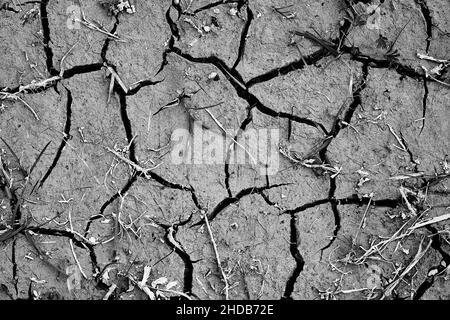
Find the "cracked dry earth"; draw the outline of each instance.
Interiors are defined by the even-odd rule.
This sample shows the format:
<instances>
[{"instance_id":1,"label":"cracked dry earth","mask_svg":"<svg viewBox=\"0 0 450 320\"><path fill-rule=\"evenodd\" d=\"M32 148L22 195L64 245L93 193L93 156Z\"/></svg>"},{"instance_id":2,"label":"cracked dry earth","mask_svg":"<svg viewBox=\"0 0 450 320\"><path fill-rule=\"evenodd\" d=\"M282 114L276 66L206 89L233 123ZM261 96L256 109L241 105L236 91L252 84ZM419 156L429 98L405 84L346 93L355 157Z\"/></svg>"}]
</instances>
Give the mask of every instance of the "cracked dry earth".
<instances>
[{"instance_id":1,"label":"cracked dry earth","mask_svg":"<svg viewBox=\"0 0 450 320\"><path fill-rule=\"evenodd\" d=\"M0 231L0 299L133 299L164 298L223 299L228 290L229 299L450 299L448 266L450 262L449 229L449 87L450 7L448 0L333 1L166 1L133 1L135 12L109 12L96 1L0 1L1 186ZM171 160L171 134L178 129L191 129L193 118L209 130L221 133L220 126L237 136L247 129L279 129L278 171L272 174L262 174L255 164L174 164ZM86 20L95 24L104 33L74 22L71 11L81 7ZM438 63L417 57L418 52L444 61ZM427 75L435 66L442 66L441 74ZM211 239L216 243L222 266L217 261ZM204 217L206 213L213 237L209 235ZM141 282L146 268L146 285Z\"/></svg>"}]
</instances>

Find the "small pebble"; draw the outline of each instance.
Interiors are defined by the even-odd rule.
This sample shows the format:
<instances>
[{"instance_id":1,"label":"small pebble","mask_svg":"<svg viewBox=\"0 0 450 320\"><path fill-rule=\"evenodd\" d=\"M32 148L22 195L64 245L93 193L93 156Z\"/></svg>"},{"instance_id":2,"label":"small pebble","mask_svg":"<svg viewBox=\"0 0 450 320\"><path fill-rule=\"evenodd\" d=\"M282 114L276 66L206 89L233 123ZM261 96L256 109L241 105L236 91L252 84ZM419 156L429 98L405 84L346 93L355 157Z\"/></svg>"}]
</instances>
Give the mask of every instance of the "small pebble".
<instances>
[{"instance_id":1,"label":"small pebble","mask_svg":"<svg viewBox=\"0 0 450 320\"><path fill-rule=\"evenodd\" d=\"M216 81L219 80L219 76L216 72L212 72L208 75L208 79Z\"/></svg>"},{"instance_id":2,"label":"small pebble","mask_svg":"<svg viewBox=\"0 0 450 320\"><path fill-rule=\"evenodd\" d=\"M230 15L235 16L237 15L238 10L235 8L231 8L229 12Z\"/></svg>"},{"instance_id":3,"label":"small pebble","mask_svg":"<svg viewBox=\"0 0 450 320\"><path fill-rule=\"evenodd\" d=\"M211 31L211 27L209 26L204 26L203 28L205 32L210 32Z\"/></svg>"}]
</instances>

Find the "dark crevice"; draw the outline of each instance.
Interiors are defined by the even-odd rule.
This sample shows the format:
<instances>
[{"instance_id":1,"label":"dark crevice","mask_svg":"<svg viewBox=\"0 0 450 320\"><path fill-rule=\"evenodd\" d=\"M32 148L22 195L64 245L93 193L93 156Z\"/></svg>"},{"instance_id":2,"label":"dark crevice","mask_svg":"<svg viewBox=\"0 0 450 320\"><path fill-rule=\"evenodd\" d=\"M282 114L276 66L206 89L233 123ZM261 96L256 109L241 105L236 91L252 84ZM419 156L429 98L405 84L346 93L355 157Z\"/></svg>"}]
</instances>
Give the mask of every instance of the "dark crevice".
<instances>
[{"instance_id":1,"label":"dark crevice","mask_svg":"<svg viewBox=\"0 0 450 320\"><path fill-rule=\"evenodd\" d=\"M191 194L191 197L194 203L194 204L197 208L197 209L201 210L203 209L199 202L198 197L196 193L194 188L191 185L191 191L190 189Z\"/></svg>"},{"instance_id":2,"label":"dark crevice","mask_svg":"<svg viewBox=\"0 0 450 320\"><path fill-rule=\"evenodd\" d=\"M180 38L180 36L177 24L173 21L170 14L171 8L172 7L169 7L165 14L166 18L166 20L170 28L172 36L177 40L181 39Z\"/></svg>"},{"instance_id":3,"label":"dark crevice","mask_svg":"<svg viewBox=\"0 0 450 320\"><path fill-rule=\"evenodd\" d=\"M287 134L287 141L290 142L292 133L292 119L288 119ZM294 111L294 107L291 107L291 115L293 115Z\"/></svg>"},{"instance_id":4,"label":"dark crevice","mask_svg":"<svg viewBox=\"0 0 450 320\"><path fill-rule=\"evenodd\" d=\"M427 190L433 186L434 186L447 179L450 178L450 174L442 174L427 179L423 179L423 180L419 188L419 189L423 190L425 189Z\"/></svg>"},{"instance_id":5,"label":"dark crevice","mask_svg":"<svg viewBox=\"0 0 450 320\"><path fill-rule=\"evenodd\" d=\"M115 83L114 90L119 97L120 113L121 118L124 128L127 140L129 144L129 150L128 148L129 155L129 159L133 162L137 164L138 163L135 152L135 143L133 139L132 126L131 122L128 116L127 109L127 101L126 94L120 86L119 84Z\"/></svg>"},{"instance_id":6,"label":"dark crevice","mask_svg":"<svg viewBox=\"0 0 450 320\"><path fill-rule=\"evenodd\" d=\"M435 277L433 277L427 276L424 282L421 283L415 293L413 297L413 300L420 300L427 291L433 286L435 279ZM432 270L439 268L437 267L434 267L430 268L429 272Z\"/></svg>"},{"instance_id":7,"label":"dark crevice","mask_svg":"<svg viewBox=\"0 0 450 320\"><path fill-rule=\"evenodd\" d=\"M121 118L129 145L129 160L137 164L138 162L135 152L135 143L133 139L132 126L131 122L128 116L127 109L127 101L126 97L127 95L119 85L115 84L114 88L114 92L116 92L119 97L120 111ZM173 189L183 190L191 192L193 198L194 204L198 207L200 207L198 200L192 187L188 187L178 184L173 183L166 180L154 172L150 171L145 174L142 172L136 172L137 176L135 178L138 176L143 177L149 176L150 177L157 182L166 187ZM116 68L113 66L114 70Z\"/></svg>"},{"instance_id":8,"label":"dark crevice","mask_svg":"<svg viewBox=\"0 0 450 320\"><path fill-rule=\"evenodd\" d=\"M190 257L181 244L176 238L176 233L179 226L175 225L170 227L166 228L166 232L164 238L166 243L182 260L185 266L184 271L183 292L187 294L192 294L193 280L193 262Z\"/></svg>"},{"instance_id":9,"label":"dark crevice","mask_svg":"<svg viewBox=\"0 0 450 320\"><path fill-rule=\"evenodd\" d=\"M191 214L188 218L183 221L169 225L157 222L158 225L165 230L164 238L165 242L171 249L174 252L181 258L185 266L184 271L184 279L183 292L191 295L196 296L192 293L193 281L193 265L195 261L192 260L189 255L183 247L181 243L176 239L176 234L178 231L179 227L187 225L191 220L194 214Z\"/></svg>"},{"instance_id":10,"label":"dark crevice","mask_svg":"<svg viewBox=\"0 0 450 320\"><path fill-rule=\"evenodd\" d=\"M335 241L341 228L341 218L340 213L338 209L338 203L335 197L336 187L337 189L336 182L336 177L332 178L331 176L330 178L330 187L328 197L333 214L335 227L333 231L333 235L330 240L329 243L320 249L321 253L321 258L323 253L323 252L330 247Z\"/></svg>"},{"instance_id":11,"label":"dark crevice","mask_svg":"<svg viewBox=\"0 0 450 320\"><path fill-rule=\"evenodd\" d=\"M179 20L183 13L183 10L181 5L181 1L177 0L172 0L172 5L177 11L178 15L177 20Z\"/></svg>"},{"instance_id":12,"label":"dark crevice","mask_svg":"<svg viewBox=\"0 0 450 320\"><path fill-rule=\"evenodd\" d=\"M326 154L331 141L338 136L339 132L350 124L353 116L358 106L362 105L361 92L366 88L366 84L369 72L369 68L367 63L364 63L362 67L362 78L360 83L355 84L354 88L352 88L353 93L352 96L352 101L341 119L340 111L336 116L332 129L330 131L330 136L325 139L319 151L319 156L322 162L329 165L329 161ZM328 244L321 248L321 254L333 244L336 239L341 228L341 219L338 207L338 202L335 197L336 187L336 176L330 176L330 187L328 197L333 214L335 225L332 236Z\"/></svg>"},{"instance_id":13,"label":"dark crevice","mask_svg":"<svg viewBox=\"0 0 450 320\"><path fill-rule=\"evenodd\" d=\"M423 116L422 122L422 126L420 130L419 135L421 134L423 130L425 125L427 106L428 95L429 95L428 81L426 76L424 76L423 79L424 89L424 93L422 103L422 111L423 109L422 118Z\"/></svg>"},{"instance_id":14,"label":"dark crevice","mask_svg":"<svg viewBox=\"0 0 450 320\"><path fill-rule=\"evenodd\" d=\"M11 7L9 3L3 3L0 7L0 11L4 10L5 11L10 11L16 13L17 13L21 12Z\"/></svg>"},{"instance_id":15,"label":"dark crevice","mask_svg":"<svg viewBox=\"0 0 450 320\"><path fill-rule=\"evenodd\" d=\"M151 171L146 174L149 176L154 180L163 186L171 189L182 190L191 192L193 191L192 187L190 187L175 183L169 181L152 171ZM143 176L143 174L139 172L139 176Z\"/></svg>"},{"instance_id":16,"label":"dark crevice","mask_svg":"<svg viewBox=\"0 0 450 320\"><path fill-rule=\"evenodd\" d=\"M156 73L155 72L155 76L157 75L164 70L165 66L168 65L168 54L169 54L171 49L174 45L175 41L175 37L173 36L171 36L167 44L168 48L165 49L162 54L162 61L160 67Z\"/></svg>"},{"instance_id":17,"label":"dark crevice","mask_svg":"<svg viewBox=\"0 0 450 320\"><path fill-rule=\"evenodd\" d=\"M300 274L303 270L305 263L304 259L299 250L300 240L300 232L297 225L297 217L295 213L292 213L290 220L290 252L296 263L296 265L291 275L287 281L283 297L285 299L290 299L294 289L295 284Z\"/></svg>"},{"instance_id":18,"label":"dark crevice","mask_svg":"<svg viewBox=\"0 0 450 320\"><path fill-rule=\"evenodd\" d=\"M134 88L133 88L129 90L128 91L126 94L128 96L134 95L140 91L143 88L150 86L156 85L162 82L163 80L156 81L148 80L144 80L139 82L138 83Z\"/></svg>"},{"instance_id":19,"label":"dark crevice","mask_svg":"<svg viewBox=\"0 0 450 320\"><path fill-rule=\"evenodd\" d=\"M337 199L323 198L325 199L316 200L293 209L289 209L282 212L279 214L292 214L302 212L315 207L321 205L328 203L335 202L338 206L343 205L356 205L360 206L367 205L370 201L371 206L378 207L396 208L398 206L402 204L403 199L400 197L396 199L386 199L374 200L367 197L360 198L357 194L353 194L353 195L346 198Z\"/></svg>"},{"instance_id":20,"label":"dark crevice","mask_svg":"<svg viewBox=\"0 0 450 320\"><path fill-rule=\"evenodd\" d=\"M344 121L348 124L344 124L343 128L346 128L351 121L355 111L357 107L362 105L361 92L366 88L366 84L369 73L369 68L367 64L363 64L362 67L362 79L357 88L353 93L353 100L344 116ZM340 131L337 131L336 136L337 134Z\"/></svg>"},{"instance_id":21,"label":"dark crevice","mask_svg":"<svg viewBox=\"0 0 450 320\"><path fill-rule=\"evenodd\" d=\"M368 197L362 197L364 198L357 197L359 196L355 194L351 196L346 198L337 199L336 201L338 205L350 205L354 204L360 206L366 205L370 203L372 205L370 206L378 207L382 207L395 208L400 205L401 205L403 201L403 200L402 196L396 199L386 199L374 200Z\"/></svg>"},{"instance_id":22,"label":"dark crevice","mask_svg":"<svg viewBox=\"0 0 450 320\"><path fill-rule=\"evenodd\" d=\"M22 92L25 93L29 93L33 94L43 92L50 88L54 87L58 81L52 81L54 82L49 82L49 84L47 86L34 89L22 89L21 93ZM0 90L1 92L12 93L10 94L18 93L21 88L21 86L17 86L12 88L7 88L7 87Z\"/></svg>"},{"instance_id":23,"label":"dark crevice","mask_svg":"<svg viewBox=\"0 0 450 320\"><path fill-rule=\"evenodd\" d=\"M219 202L216 206L208 215L208 220L211 221L215 219L218 215L220 213L229 206L237 202L244 197L253 194L259 194L263 191L282 186L286 185L288 184L275 184L277 185L258 187L253 187L247 188L242 190L232 197L228 197ZM204 224L204 220L200 220L191 226L192 227L198 226Z\"/></svg>"},{"instance_id":24,"label":"dark crevice","mask_svg":"<svg viewBox=\"0 0 450 320\"><path fill-rule=\"evenodd\" d=\"M270 199L263 191L258 194L263 198L263 200L270 206L275 206L278 204L270 200Z\"/></svg>"},{"instance_id":25,"label":"dark crevice","mask_svg":"<svg viewBox=\"0 0 450 320\"><path fill-rule=\"evenodd\" d=\"M40 3L40 12L43 38L44 50L46 57L46 64L47 70L50 75L54 76L58 75L58 71L54 68L53 63L53 52L50 46L51 39L50 36L50 31L47 11L47 7L49 0L42 0Z\"/></svg>"},{"instance_id":26,"label":"dark crevice","mask_svg":"<svg viewBox=\"0 0 450 320\"><path fill-rule=\"evenodd\" d=\"M136 181L138 176L137 174L133 174L127 182L122 188L120 191L116 193L107 200L101 207L99 213L90 217L87 223L85 230L84 236L86 237L88 234L91 225L94 221L99 219L104 218L104 212L107 208L110 205L118 198L124 196Z\"/></svg>"},{"instance_id":27,"label":"dark crevice","mask_svg":"<svg viewBox=\"0 0 450 320\"><path fill-rule=\"evenodd\" d=\"M63 133L64 135L62 140L57 150L53 161L49 168L41 180L39 184L37 189L41 188L56 166L62 154L62 152L66 145L67 141L71 139L70 131L71 127L72 107L72 101L73 103L72 95L71 91L66 88L67 95L66 112L66 120L64 129Z\"/></svg>"},{"instance_id":28,"label":"dark crevice","mask_svg":"<svg viewBox=\"0 0 450 320\"><path fill-rule=\"evenodd\" d=\"M172 45L173 46L169 47L170 51L189 61L194 63L209 64L213 65L221 71L238 93L239 97L247 97L248 93L242 77L237 70L228 68L224 61L219 58L215 56L203 57L194 57L191 55ZM252 105L255 103L250 103L248 104Z\"/></svg>"},{"instance_id":29,"label":"dark crevice","mask_svg":"<svg viewBox=\"0 0 450 320\"><path fill-rule=\"evenodd\" d=\"M80 239L73 233L67 230L63 230L53 229L38 227L28 227L27 230L38 234L51 236L64 237L72 240L73 244L80 248L88 250L92 266L92 270L94 274L100 270L95 252L94 245L88 242L81 238Z\"/></svg>"},{"instance_id":30,"label":"dark crevice","mask_svg":"<svg viewBox=\"0 0 450 320\"><path fill-rule=\"evenodd\" d=\"M448 266L450 263L450 254L449 254L443 250L442 246L441 235L439 234L437 229L431 225L427 225L426 228L432 235L432 243L431 245L434 250L438 251L442 258L447 264Z\"/></svg>"},{"instance_id":31,"label":"dark crevice","mask_svg":"<svg viewBox=\"0 0 450 320\"><path fill-rule=\"evenodd\" d=\"M246 87L250 88L255 85L261 83L266 82L280 76L289 74L291 72L303 69L307 65L313 65L329 55L329 51L323 48L307 56L305 56L301 59L299 59L286 65L269 71L261 75L255 77L246 82Z\"/></svg>"},{"instance_id":32,"label":"dark crevice","mask_svg":"<svg viewBox=\"0 0 450 320\"><path fill-rule=\"evenodd\" d=\"M19 233L21 226L20 221L22 217L21 207L23 202L23 197L17 195L17 189L4 185L3 184L1 189L9 198L9 204L11 209L12 207L11 214L10 227L12 227L11 233L8 237L8 232L0 235L0 242L4 241L13 235ZM1 161L0 165L3 166L2 170L9 171L5 164ZM7 182L1 179L2 184ZM22 193L23 196L23 190Z\"/></svg>"},{"instance_id":33,"label":"dark crevice","mask_svg":"<svg viewBox=\"0 0 450 320\"><path fill-rule=\"evenodd\" d=\"M414 167L414 171L417 172L418 172L418 169L416 163L415 163L413 154L408 145L401 131L400 132L400 137L401 141L405 148L405 150L408 154L410 162L412 163Z\"/></svg>"},{"instance_id":34,"label":"dark crevice","mask_svg":"<svg viewBox=\"0 0 450 320\"><path fill-rule=\"evenodd\" d=\"M232 193L231 191L229 182L231 175L229 171L230 160L231 154L231 148L228 148L225 162L224 166L225 178L225 186L229 197L232 197ZM238 141L240 135L244 132L248 125L252 122L253 116L252 114L253 106L249 105L247 108L247 115L246 117L241 124L234 138L235 141ZM234 144L232 149L236 150L236 144Z\"/></svg>"},{"instance_id":35,"label":"dark crevice","mask_svg":"<svg viewBox=\"0 0 450 320\"><path fill-rule=\"evenodd\" d=\"M13 279L12 279L15 291L16 291L16 296L18 293L18 267L16 259L16 239L14 239L12 243L11 252L11 261L13 265L12 270L12 275Z\"/></svg>"},{"instance_id":36,"label":"dark crevice","mask_svg":"<svg viewBox=\"0 0 450 320\"><path fill-rule=\"evenodd\" d=\"M45 265L51 269L51 270L56 272L56 279L57 281L61 278L67 279L68 277L65 272L62 269L55 265L50 262L50 259L46 253L46 252L42 251L33 239L30 231L24 231L23 234L28 242L33 248L36 252L36 254Z\"/></svg>"},{"instance_id":37,"label":"dark crevice","mask_svg":"<svg viewBox=\"0 0 450 320\"><path fill-rule=\"evenodd\" d=\"M276 111L266 106L261 103L258 103L254 106L256 106L257 110L261 112L262 113L275 118L281 118L288 119L295 122L304 124L315 128L322 131L325 135L329 134L324 125L320 123L310 119L297 116L298 115L293 115L289 113L281 111Z\"/></svg>"},{"instance_id":38,"label":"dark crevice","mask_svg":"<svg viewBox=\"0 0 450 320\"><path fill-rule=\"evenodd\" d=\"M428 53L433 35L432 33L432 29L433 25L432 20L430 9L429 9L425 0L416 0L417 3L420 7L423 16L425 21L427 37L426 42L426 53Z\"/></svg>"},{"instance_id":39,"label":"dark crevice","mask_svg":"<svg viewBox=\"0 0 450 320\"><path fill-rule=\"evenodd\" d=\"M241 35L240 43L238 51L238 55L234 64L233 65L232 69L234 69L238 66L244 55L245 51L246 42L248 34L249 29L252 21L253 21L254 17L254 15L248 4L247 6L247 19L243 28Z\"/></svg>"},{"instance_id":40,"label":"dark crevice","mask_svg":"<svg viewBox=\"0 0 450 320\"><path fill-rule=\"evenodd\" d=\"M345 128L350 125L352 119L357 107L362 105L361 92L366 88L366 84L369 72L369 68L366 63L362 65L362 78L360 82L354 84L352 96L352 100L348 108L341 119L341 109L336 116L331 129L328 136L324 139L321 146L317 150L319 156L323 163L327 163L326 154L329 146L333 139L337 137L341 130Z\"/></svg>"},{"instance_id":41,"label":"dark crevice","mask_svg":"<svg viewBox=\"0 0 450 320\"><path fill-rule=\"evenodd\" d=\"M227 160L224 165L225 179L225 185L227 192L228 196L231 197L232 197L232 193L230 187L230 183L229 183L231 175L230 174L229 168L229 164Z\"/></svg>"},{"instance_id":42,"label":"dark crevice","mask_svg":"<svg viewBox=\"0 0 450 320\"><path fill-rule=\"evenodd\" d=\"M340 28L339 29L339 39L337 39L338 49L343 45L344 45L345 40L349 33L352 26L352 24L350 20L346 19L344 19L344 21Z\"/></svg>"},{"instance_id":43,"label":"dark crevice","mask_svg":"<svg viewBox=\"0 0 450 320\"><path fill-rule=\"evenodd\" d=\"M404 65L399 62L388 59L379 59L360 53L359 48L342 45L339 49L341 53L350 54L350 59L361 63L366 64L370 67L374 68L391 69L395 71L399 74L416 80L421 80L423 77L423 73L418 72L412 67ZM309 55L288 64L282 67L276 68L249 80L245 85L249 88L253 86L273 79L279 76L285 75L291 72L303 69L307 65L314 65L324 58L330 55L330 51L324 47ZM336 50L338 49L337 45L331 47ZM333 40L332 43L340 42L338 40Z\"/></svg>"},{"instance_id":44,"label":"dark crevice","mask_svg":"<svg viewBox=\"0 0 450 320\"><path fill-rule=\"evenodd\" d=\"M300 206L296 208L287 210L282 212L281 214L288 214L290 215L305 211L306 210L330 202L330 199L326 198L327 199L322 199L311 202Z\"/></svg>"},{"instance_id":45,"label":"dark crevice","mask_svg":"<svg viewBox=\"0 0 450 320\"><path fill-rule=\"evenodd\" d=\"M77 66L71 67L73 68L68 69L63 72L63 79L67 79L72 77L76 75L94 72L101 70L101 68L105 65L102 63L92 63L94 64L89 64Z\"/></svg>"},{"instance_id":46,"label":"dark crevice","mask_svg":"<svg viewBox=\"0 0 450 320\"><path fill-rule=\"evenodd\" d=\"M363 64L362 69L362 78L360 83L355 84L354 89L353 87L352 101L349 106L344 115L342 120L340 119L340 115L338 114L334 122L333 127L330 132L330 134L334 139L339 134L340 130L346 128L350 124L355 111L356 111L357 107L362 105L361 92L366 88L366 84L369 71L368 64ZM326 149L323 151L321 152L326 152Z\"/></svg>"}]
</instances>

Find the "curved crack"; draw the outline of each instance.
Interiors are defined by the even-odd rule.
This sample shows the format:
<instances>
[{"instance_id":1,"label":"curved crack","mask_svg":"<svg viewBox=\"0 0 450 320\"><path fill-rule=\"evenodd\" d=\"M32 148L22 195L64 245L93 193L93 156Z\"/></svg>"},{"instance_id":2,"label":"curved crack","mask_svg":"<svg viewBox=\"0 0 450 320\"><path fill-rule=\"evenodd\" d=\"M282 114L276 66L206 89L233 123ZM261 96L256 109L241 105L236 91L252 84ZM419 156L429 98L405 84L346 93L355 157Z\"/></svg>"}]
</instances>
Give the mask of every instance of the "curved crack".
<instances>
[{"instance_id":1,"label":"curved crack","mask_svg":"<svg viewBox=\"0 0 450 320\"><path fill-rule=\"evenodd\" d=\"M231 154L231 148L228 148L225 162L224 166L225 176L225 186L229 197L232 197L232 193L230 187L229 181L231 176L229 171L229 167ZM241 124L234 138L235 141L238 141L239 136L244 132L247 126L251 123L253 118L252 116L252 112L253 106L249 105L247 108L247 115L246 117ZM233 147L235 151L236 145L236 144L233 144Z\"/></svg>"},{"instance_id":2,"label":"curved crack","mask_svg":"<svg viewBox=\"0 0 450 320\"><path fill-rule=\"evenodd\" d=\"M176 237L177 227L172 226L167 228L166 227L166 232L164 237L166 242L169 246L182 260L185 266L184 277L183 292L188 294L192 294L193 278L193 262L190 257L182 246L177 240Z\"/></svg>"},{"instance_id":3,"label":"curved crack","mask_svg":"<svg viewBox=\"0 0 450 320\"><path fill-rule=\"evenodd\" d=\"M242 190L232 197L228 197L219 202L216 206L207 216L209 221L212 221L220 213L229 206L237 202L242 198L249 195L256 194L260 194L262 191L286 185L288 184L284 183L282 184L278 184L270 186L257 187L253 187L247 188ZM191 228L197 226L202 225L206 222L202 219L191 226Z\"/></svg>"},{"instance_id":4,"label":"curved crack","mask_svg":"<svg viewBox=\"0 0 450 320\"><path fill-rule=\"evenodd\" d=\"M249 1L247 0L220 0L203 6L195 10L194 10L192 14L194 15L198 13L206 10L211 9L220 5L233 3L237 3L238 5L237 10L240 11L243 6Z\"/></svg>"},{"instance_id":5,"label":"curved crack","mask_svg":"<svg viewBox=\"0 0 450 320\"><path fill-rule=\"evenodd\" d=\"M255 77L246 82L247 88L251 88L254 85L269 81L277 77L288 74L295 71L303 69L306 65L313 65L329 55L329 51L322 48L308 56L304 56L303 58L290 63L284 66L273 69L265 73Z\"/></svg>"},{"instance_id":6,"label":"curved crack","mask_svg":"<svg viewBox=\"0 0 450 320\"><path fill-rule=\"evenodd\" d=\"M361 81L356 88L353 88L352 100L342 119L340 117L341 109L337 114L332 128L330 131L331 138L327 137L323 142L319 152L319 157L323 163L329 164L329 161L326 155L328 147L332 140L337 137L341 129L345 128L349 125L356 110L356 108L362 104L361 93L366 87L366 84L369 72L368 64L364 63L362 67L362 77ZM341 219L338 207L338 202L335 198L336 186L336 176L330 176L330 187L328 196L333 214L335 225L332 236L328 244L321 248L321 254L333 244L336 239L341 228Z\"/></svg>"},{"instance_id":7,"label":"curved crack","mask_svg":"<svg viewBox=\"0 0 450 320\"><path fill-rule=\"evenodd\" d=\"M158 225L165 230L164 238L165 242L182 260L185 266L184 273L183 288L183 292L193 296L192 290L193 284L193 268L194 261L192 261L189 255L178 240L176 238L176 233L178 232L178 228L185 225L191 221L193 215L191 214L186 220L175 223L171 225L162 224L157 222Z\"/></svg>"},{"instance_id":8,"label":"curved crack","mask_svg":"<svg viewBox=\"0 0 450 320\"><path fill-rule=\"evenodd\" d=\"M0 11L4 10L5 11L10 11L16 13L17 13L21 12L11 7L9 3L3 3L0 7Z\"/></svg>"},{"instance_id":9,"label":"curved crack","mask_svg":"<svg viewBox=\"0 0 450 320\"><path fill-rule=\"evenodd\" d=\"M427 107L427 102L429 93L428 82L427 78L425 75L423 78L424 89L424 93L422 101L422 106L423 112L422 117L423 117L422 121L422 125L420 130L419 135L421 134L424 128L425 124Z\"/></svg>"},{"instance_id":10,"label":"curved crack","mask_svg":"<svg viewBox=\"0 0 450 320\"><path fill-rule=\"evenodd\" d=\"M122 189L109 198L101 207L99 213L90 217L85 228L84 234L85 238L88 235L91 225L94 221L105 217L104 212L110 204L111 205L117 198L121 197L127 193L127 192L132 186L136 181L138 176L137 174L133 174L129 180L127 182L122 188Z\"/></svg>"},{"instance_id":11,"label":"curved crack","mask_svg":"<svg viewBox=\"0 0 450 320\"><path fill-rule=\"evenodd\" d=\"M12 271L13 283L16 294L17 295L19 291L18 290L18 267L16 259L16 238L15 238L12 243L11 252L11 261L13 265Z\"/></svg>"},{"instance_id":12,"label":"curved crack","mask_svg":"<svg viewBox=\"0 0 450 320\"><path fill-rule=\"evenodd\" d=\"M240 43L238 51L238 55L233 65L232 69L236 69L243 57L244 56L246 43L247 38L249 29L252 21L253 21L254 17L253 11L250 8L249 4L247 4L247 11L246 9L247 15L247 19L245 23L244 27L241 33L241 36Z\"/></svg>"},{"instance_id":13,"label":"curved crack","mask_svg":"<svg viewBox=\"0 0 450 320\"><path fill-rule=\"evenodd\" d=\"M106 38L106 39L102 47L100 55L101 59L104 63L108 63L108 61L106 57L110 42L111 42L111 38ZM113 34L115 33L119 24L119 20L118 16L113 16L115 17L115 21L110 33Z\"/></svg>"},{"instance_id":14,"label":"curved crack","mask_svg":"<svg viewBox=\"0 0 450 320\"><path fill-rule=\"evenodd\" d=\"M80 248L88 250L92 266L92 270L94 274L100 270L98 264L96 255L94 249L95 245L81 238L76 237L75 234L69 231L65 230L52 229L39 227L28 227L26 231L31 231L37 234L53 236L62 237L68 238L68 239L72 240L73 244Z\"/></svg>"},{"instance_id":15,"label":"curved crack","mask_svg":"<svg viewBox=\"0 0 450 320\"><path fill-rule=\"evenodd\" d=\"M166 12L165 17L166 15L166 20L170 28L172 34L178 41L180 38L180 36L177 24L173 21L170 14L171 8L172 7L169 7Z\"/></svg>"},{"instance_id":16,"label":"curved crack","mask_svg":"<svg viewBox=\"0 0 450 320\"><path fill-rule=\"evenodd\" d=\"M335 227L333 231L333 234L328 244L323 247L320 249L321 253L321 258L324 251L330 247L335 241L341 228L341 218L340 213L338 209L338 203L335 197L336 187L336 177L332 178L330 176L330 188L328 196L328 199L330 203L333 214Z\"/></svg>"},{"instance_id":17,"label":"curved crack","mask_svg":"<svg viewBox=\"0 0 450 320\"><path fill-rule=\"evenodd\" d=\"M37 188L37 189L41 188L48 178L57 164L67 143L67 141L71 139L70 131L71 127L72 108L72 104L73 100L71 91L65 87L67 93L66 114L66 121L63 133L63 138L58 148L53 161L49 168L41 180Z\"/></svg>"},{"instance_id":18,"label":"curved crack","mask_svg":"<svg viewBox=\"0 0 450 320\"><path fill-rule=\"evenodd\" d=\"M425 0L416 0L416 2L420 7L423 17L425 21L426 33L427 33L426 46L426 53L428 53L433 35L432 30L433 25L432 20L431 13Z\"/></svg>"},{"instance_id":19,"label":"curved crack","mask_svg":"<svg viewBox=\"0 0 450 320\"><path fill-rule=\"evenodd\" d=\"M300 232L297 225L297 217L295 213L291 213L290 224L290 242L289 249L290 247L290 252L295 261L296 265L291 275L287 281L283 297L285 299L290 299L294 289L295 284L300 274L303 270L305 263L304 259L299 249L300 243Z\"/></svg>"},{"instance_id":20,"label":"curved crack","mask_svg":"<svg viewBox=\"0 0 450 320\"><path fill-rule=\"evenodd\" d=\"M234 69L229 69L221 59L215 56L203 57L194 57L187 53L185 53L179 48L172 46L169 50L174 53L187 60L194 63L211 64L220 70L235 89L239 97L247 101L248 104L256 107L258 111L272 117L290 119L293 121L311 126L323 131L326 135L328 133L324 125L313 120L301 117L282 111L276 111L264 105L256 96L249 92L242 79L242 76Z\"/></svg>"}]
</instances>

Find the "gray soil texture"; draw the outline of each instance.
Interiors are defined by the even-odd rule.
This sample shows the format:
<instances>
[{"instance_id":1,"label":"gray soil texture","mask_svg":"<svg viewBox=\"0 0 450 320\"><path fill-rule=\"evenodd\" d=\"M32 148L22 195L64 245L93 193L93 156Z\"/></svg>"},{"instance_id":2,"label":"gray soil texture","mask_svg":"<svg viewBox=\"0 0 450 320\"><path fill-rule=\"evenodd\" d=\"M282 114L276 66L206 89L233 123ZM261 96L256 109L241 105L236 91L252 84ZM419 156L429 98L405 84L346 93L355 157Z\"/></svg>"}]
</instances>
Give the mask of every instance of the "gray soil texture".
<instances>
[{"instance_id":1,"label":"gray soil texture","mask_svg":"<svg viewBox=\"0 0 450 320\"><path fill-rule=\"evenodd\" d=\"M95 300L234 299L330 299L347 300L386 299L450 299L450 2L446 0L329 1L285 0L206 0L114 1L0 0L0 299L91 299ZM243 139L247 132L277 132L277 140L265 143L261 134L257 141ZM271 159L254 159L261 149L271 149ZM192 147L196 132L203 132L200 151ZM204 161L219 152L214 143L224 144L222 158ZM229 161L239 150L247 161ZM182 143L174 138L178 132L186 132ZM188 161L191 150L198 161Z\"/></svg>"}]
</instances>

